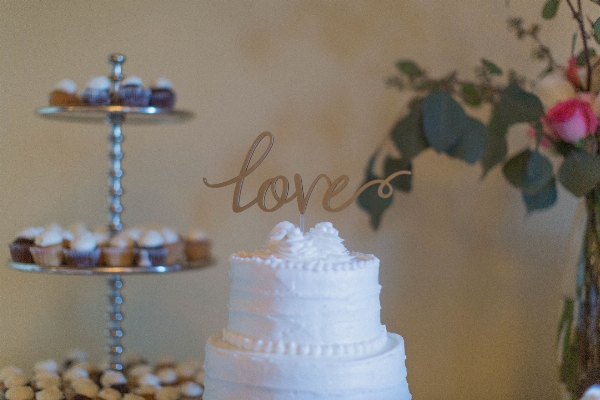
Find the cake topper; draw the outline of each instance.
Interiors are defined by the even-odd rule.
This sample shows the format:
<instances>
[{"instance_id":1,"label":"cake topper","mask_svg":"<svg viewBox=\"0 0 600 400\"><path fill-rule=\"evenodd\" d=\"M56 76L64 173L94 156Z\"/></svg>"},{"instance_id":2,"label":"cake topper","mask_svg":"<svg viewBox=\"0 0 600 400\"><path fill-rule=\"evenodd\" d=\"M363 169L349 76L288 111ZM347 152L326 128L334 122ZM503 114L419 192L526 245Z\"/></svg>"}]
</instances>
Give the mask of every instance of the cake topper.
<instances>
[{"instance_id":1,"label":"cake topper","mask_svg":"<svg viewBox=\"0 0 600 400\"><path fill-rule=\"evenodd\" d=\"M337 212L346 208L365 190L374 185L379 185L377 192L380 197L387 198L393 194L393 188L390 183L392 179L401 175L410 174L410 171L398 171L392 174L385 179L376 179L365 183L349 198L339 206L335 207L331 205L332 198L342 192L349 182L349 176L342 175L332 181L329 176L323 173L318 175L312 182L305 194L301 175L296 173L293 179L295 191L290 195L290 182L284 175L279 175L264 181L259 188L256 196L246 204L241 205L241 195L244 179L260 166L267 156L274 143L274 135L269 132L263 132L255 139L248 152L238 175L221 183L209 183L205 176L203 180L204 184L211 188L219 188L235 184L232 205L233 211L237 213L242 212L256 204L262 210L266 212L272 212L295 199L301 219L301 227L303 228L304 215L310 198L316 185L321 179L327 183L327 189L323 196L322 205L325 210L332 212ZM269 140L268 146L258 160L251 164L254 153L261 141L267 137ZM275 200L275 204L269 207L265 202L269 192Z\"/></svg>"}]
</instances>

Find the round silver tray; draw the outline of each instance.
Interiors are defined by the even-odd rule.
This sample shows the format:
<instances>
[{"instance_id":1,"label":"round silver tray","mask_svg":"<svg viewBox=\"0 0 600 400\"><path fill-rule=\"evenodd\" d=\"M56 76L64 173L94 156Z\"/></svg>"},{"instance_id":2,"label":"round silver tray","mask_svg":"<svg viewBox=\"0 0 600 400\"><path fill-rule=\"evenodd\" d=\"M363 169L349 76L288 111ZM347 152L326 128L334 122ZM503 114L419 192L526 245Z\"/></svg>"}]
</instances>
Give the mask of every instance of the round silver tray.
<instances>
[{"instance_id":1,"label":"round silver tray","mask_svg":"<svg viewBox=\"0 0 600 400\"><path fill-rule=\"evenodd\" d=\"M196 269L203 268L216 264L216 260L212 257L207 259L184 264L178 264L166 266L138 267L139 266L123 267L107 267L103 266L93 267L75 267L69 266L49 267L41 266L36 264L22 263L7 261L8 266L19 271L41 273L59 274L68 275L110 275L133 274L144 274L165 273L191 271Z\"/></svg>"},{"instance_id":2,"label":"round silver tray","mask_svg":"<svg viewBox=\"0 0 600 400\"><path fill-rule=\"evenodd\" d=\"M193 118L194 114L190 111L150 107L108 106L66 106L58 107L53 106L40 108L35 111L39 115L53 120L90 123L105 123L113 116L121 116L124 123L142 125L146 124L167 123L183 122Z\"/></svg>"}]
</instances>

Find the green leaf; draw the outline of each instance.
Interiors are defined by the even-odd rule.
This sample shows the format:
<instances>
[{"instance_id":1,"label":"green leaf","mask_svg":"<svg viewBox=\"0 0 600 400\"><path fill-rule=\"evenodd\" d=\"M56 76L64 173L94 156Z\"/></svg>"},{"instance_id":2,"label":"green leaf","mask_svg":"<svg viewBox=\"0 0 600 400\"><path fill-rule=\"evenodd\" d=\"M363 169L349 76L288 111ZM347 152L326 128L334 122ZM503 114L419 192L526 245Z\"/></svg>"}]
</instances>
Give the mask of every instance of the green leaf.
<instances>
[{"instance_id":1,"label":"green leaf","mask_svg":"<svg viewBox=\"0 0 600 400\"><path fill-rule=\"evenodd\" d=\"M560 2L560 0L547 0L543 8L542 13L542 17L545 19L551 19L555 17L557 13Z\"/></svg>"},{"instance_id":2,"label":"green leaf","mask_svg":"<svg viewBox=\"0 0 600 400\"><path fill-rule=\"evenodd\" d=\"M469 105L474 106L480 106L482 103L482 97L481 92L478 86L471 83L467 83L461 86L461 96L464 102Z\"/></svg>"},{"instance_id":3,"label":"green leaf","mask_svg":"<svg viewBox=\"0 0 600 400\"><path fill-rule=\"evenodd\" d=\"M410 60L401 60L396 63L396 66L400 72L406 75L410 78L415 78L420 76L424 73L419 66L414 62Z\"/></svg>"},{"instance_id":4,"label":"green leaf","mask_svg":"<svg viewBox=\"0 0 600 400\"><path fill-rule=\"evenodd\" d=\"M562 343L559 343L561 351L560 380L565 383L570 393L575 393L577 384L577 362L576 341L571 337L574 318L575 301L573 298L565 297L563 304L563 310L558 329L558 339L562 338Z\"/></svg>"},{"instance_id":5,"label":"green leaf","mask_svg":"<svg viewBox=\"0 0 600 400\"><path fill-rule=\"evenodd\" d=\"M577 56L576 60L576 64L579 66L584 66L586 65L586 61L585 50L582 50ZM597 54L594 48L588 48L588 54L589 58L594 58Z\"/></svg>"},{"instance_id":6,"label":"green leaf","mask_svg":"<svg viewBox=\"0 0 600 400\"><path fill-rule=\"evenodd\" d=\"M594 32L594 36L596 43L600 43L600 18L597 18L593 25Z\"/></svg>"},{"instance_id":7,"label":"green leaf","mask_svg":"<svg viewBox=\"0 0 600 400\"><path fill-rule=\"evenodd\" d=\"M502 75L502 69L500 68L494 63L486 59L482 59L482 61L483 65L490 74L495 75Z\"/></svg>"},{"instance_id":8,"label":"green leaf","mask_svg":"<svg viewBox=\"0 0 600 400\"><path fill-rule=\"evenodd\" d=\"M479 160L483 155L485 151L487 142L487 133L485 125L479 120L466 116L462 127L463 133L457 144L447 151L447 154L453 157L461 159L472 165Z\"/></svg>"},{"instance_id":9,"label":"green leaf","mask_svg":"<svg viewBox=\"0 0 600 400\"><path fill-rule=\"evenodd\" d=\"M394 173L400 171L412 171L412 165L410 159L404 158L397 158L387 157L384 164L384 171L385 177L388 177ZM391 184L393 188L400 190L404 192L410 192L412 185L412 174L408 175L401 175L392 179Z\"/></svg>"},{"instance_id":10,"label":"green leaf","mask_svg":"<svg viewBox=\"0 0 600 400\"><path fill-rule=\"evenodd\" d=\"M373 229L377 230L380 224L383 213L392 203L393 194L387 198L383 198L378 195L378 185L372 185L358 195L357 202L358 206L367 212L370 216L370 224ZM373 174L373 166L378 152L376 151L371 157L365 171L365 179L361 185L361 186L368 182L379 178Z\"/></svg>"},{"instance_id":11,"label":"green leaf","mask_svg":"<svg viewBox=\"0 0 600 400\"><path fill-rule=\"evenodd\" d=\"M538 121L540 117L544 115L543 105L537 96L529 92L524 91L516 82L513 81L501 92L499 100L492 111L492 116L488 125L488 131L490 136L488 139L488 147L482 159L482 164L484 175L495 166L503 161L507 153L506 135L510 126L519 123L534 123Z\"/></svg>"},{"instance_id":12,"label":"green leaf","mask_svg":"<svg viewBox=\"0 0 600 400\"><path fill-rule=\"evenodd\" d=\"M395 124L391 131L391 138L402 157L411 159L425 149L429 147L423 128L422 115L422 101L413 101L410 106L409 113Z\"/></svg>"},{"instance_id":13,"label":"green leaf","mask_svg":"<svg viewBox=\"0 0 600 400\"><path fill-rule=\"evenodd\" d=\"M538 191L534 193L530 193L523 191L522 196L526 206L527 212L546 209L554 205L557 199L557 195L556 182L553 177L543 188Z\"/></svg>"},{"instance_id":14,"label":"green leaf","mask_svg":"<svg viewBox=\"0 0 600 400\"><path fill-rule=\"evenodd\" d=\"M574 150L568 154L558 172L559 180L562 185L573 194L578 197L585 195L600 181L600 157L591 154L581 150Z\"/></svg>"},{"instance_id":15,"label":"green leaf","mask_svg":"<svg viewBox=\"0 0 600 400\"><path fill-rule=\"evenodd\" d=\"M446 152L457 144L462 135L462 128L464 120L466 116L460 104L446 91L434 91L427 95L423 102L423 126L426 138L431 146L438 152Z\"/></svg>"},{"instance_id":16,"label":"green leaf","mask_svg":"<svg viewBox=\"0 0 600 400\"><path fill-rule=\"evenodd\" d=\"M514 156L505 163L502 170L504 175L509 182L529 195L535 194L545 187L553 177L552 163L547 158L536 151L526 149Z\"/></svg>"}]
</instances>

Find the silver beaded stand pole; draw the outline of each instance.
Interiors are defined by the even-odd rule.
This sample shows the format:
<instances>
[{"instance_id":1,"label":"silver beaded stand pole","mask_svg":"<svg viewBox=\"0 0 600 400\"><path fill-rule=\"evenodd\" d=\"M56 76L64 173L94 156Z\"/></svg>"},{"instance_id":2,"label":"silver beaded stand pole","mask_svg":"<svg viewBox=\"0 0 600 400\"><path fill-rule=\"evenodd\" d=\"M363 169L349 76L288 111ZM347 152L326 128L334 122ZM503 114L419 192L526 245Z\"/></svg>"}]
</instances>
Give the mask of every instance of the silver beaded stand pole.
<instances>
[{"instance_id":1,"label":"silver beaded stand pole","mask_svg":"<svg viewBox=\"0 0 600 400\"><path fill-rule=\"evenodd\" d=\"M110 149L108 156L110 161L108 194L109 200L108 210L109 214L109 221L108 226L111 237L122 230L121 216L122 209L121 198L123 191L121 185L121 178L123 174L121 167L121 162L123 155L121 144L123 140L122 129L123 115L119 113L108 113L108 120L111 129L109 137ZM110 274L108 281L109 290L108 297L108 308L106 316L109 328L104 332L108 339L106 350L109 356L109 365L110 369L119 371L123 369L121 357L123 352L122 338L124 334L121 325L123 314L121 310L123 299L121 291L124 285L119 274ZM112 54L108 59L112 66L111 80L113 93L117 91L123 78L122 71L122 64L125 60L124 55Z\"/></svg>"}]
</instances>

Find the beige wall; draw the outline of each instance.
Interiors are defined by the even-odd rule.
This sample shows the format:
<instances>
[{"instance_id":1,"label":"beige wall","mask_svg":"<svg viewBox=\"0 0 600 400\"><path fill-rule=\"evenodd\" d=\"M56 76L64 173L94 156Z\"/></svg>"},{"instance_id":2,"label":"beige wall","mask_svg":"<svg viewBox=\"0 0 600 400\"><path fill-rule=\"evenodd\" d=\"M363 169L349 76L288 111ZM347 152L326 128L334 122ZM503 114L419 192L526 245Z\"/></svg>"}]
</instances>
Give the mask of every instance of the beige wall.
<instances>
[{"instance_id":1,"label":"beige wall","mask_svg":"<svg viewBox=\"0 0 600 400\"><path fill-rule=\"evenodd\" d=\"M158 222L179 228L202 227L212 234L218 265L199 272L158 276L138 276L125 278L126 346L155 359L162 354L202 359L205 339L226 326L228 290L227 257L232 251L257 248L276 221L298 219L296 208L291 204L270 215L253 208L239 215L231 211L232 188L210 189L203 185L202 176L217 181L235 176L252 140L265 129L275 133L275 146L266 161L245 184L247 199L266 177L299 173L309 182L319 173L350 175L352 187L360 184L368 157L401 112L407 97L383 84L400 57L413 57L437 75L456 69L469 78L481 56L534 77L540 67L529 60L530 46L515 40L504 24L508 15L521 15L530 21L537 20L542 2L504 1L403 0L399 1L15 1L1 0L0 11L0 239L8 244L19 230L28 226L83 221L92 226L105 222L108 126L47 121L34 115L34 109L44 105L55 82L68 77L83 85L91 76L108 74L107 54L120 51L128 57L123 72L140 76L149 84L160 75L171 79L179 95L178 107L193 111L197 118L185 124L144 127L125 125L124 223ZM355 206L333 215L321 210L318 188L309 207L307 224L331 219L351 248L381 257L382 318L389 330L405 336L410 388L416 399L559 399L554 343L563 290L570 229L578 202L562 191L557 208L527 217L518 192L510 187L496 169L482 182L479 169L429 152L416 159L413 194L398 194L378 233L369 229L367 216ZM0 267L0 363L30 368L36 360L62 357L70 348L81 347L97 361L102 358L106 285L103 277L70 277L28 274ZM555 42L560 58L568 55L572 29L563 9L561 18L543 32L548 42ZM2 246L0 259L9 259L8 246Z\"/></svg>"}]
</instances>

